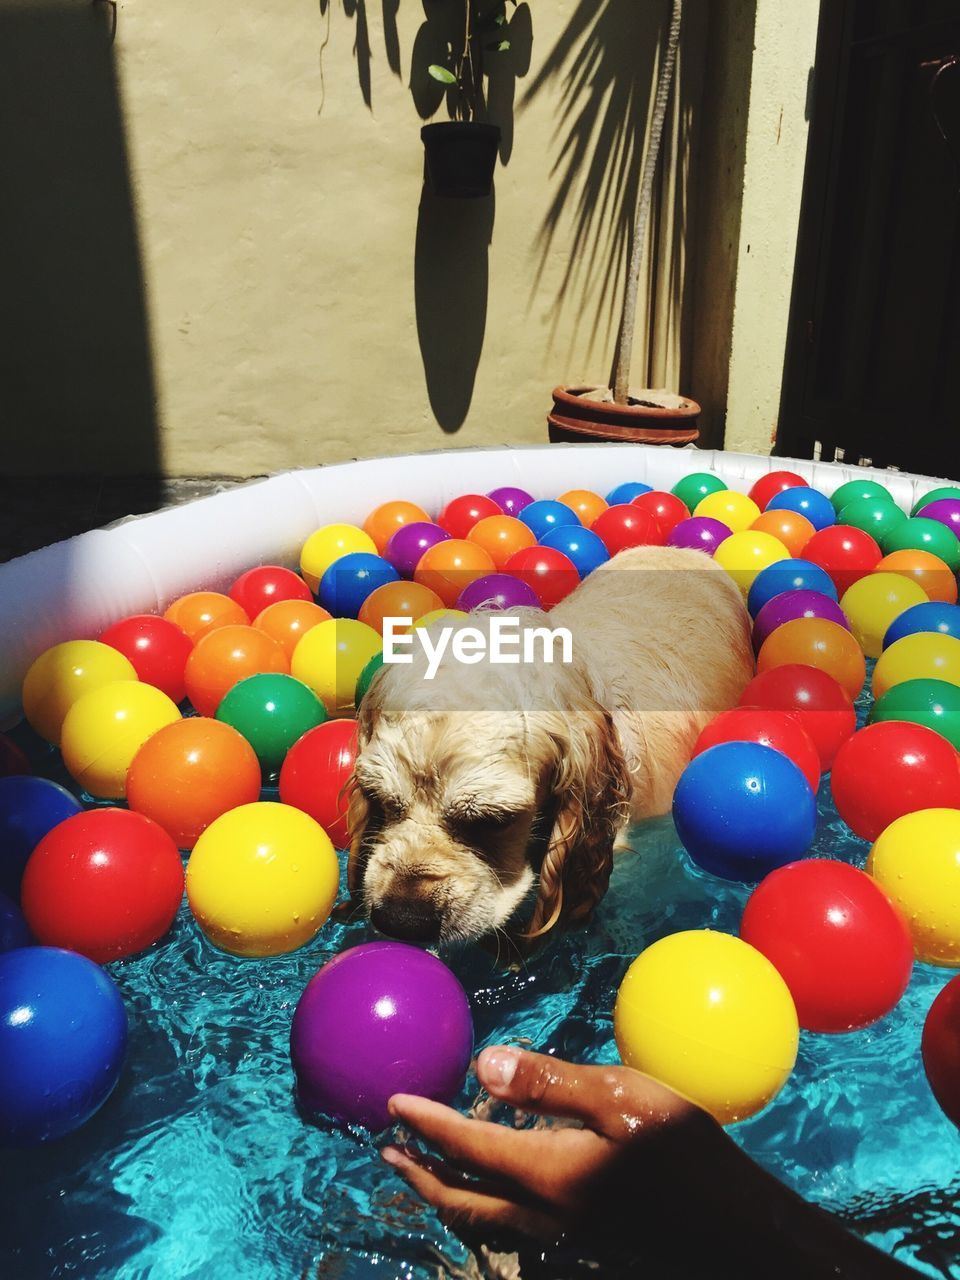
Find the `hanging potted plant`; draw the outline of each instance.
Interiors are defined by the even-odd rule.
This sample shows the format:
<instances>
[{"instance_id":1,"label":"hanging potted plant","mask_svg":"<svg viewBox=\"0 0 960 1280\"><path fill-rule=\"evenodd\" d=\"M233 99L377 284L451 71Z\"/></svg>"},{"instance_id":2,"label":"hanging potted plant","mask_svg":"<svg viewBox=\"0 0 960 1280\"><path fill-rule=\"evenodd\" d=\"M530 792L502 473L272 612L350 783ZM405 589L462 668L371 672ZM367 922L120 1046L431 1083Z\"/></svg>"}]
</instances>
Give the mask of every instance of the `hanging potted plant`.
<instances>
[{"instance_id":1,"label":"hanging potted plant","mask_svg":"<svg viewBox=\"0 0 960 1280\"><path fill-rule=\"evenodd\" d=\"M462 33L449 41L445 64L433 63L427 69L430 76L448 89L448 103L453 120L423 126L421 133L425 148L427 176L434 193L442 197L476 198L490 195L501 135L500 127L479 119L485 109L483 90L483 56L485 51L500 52L509 49L505 0L485 5L479 0L463 0Z\"/></svg>"},{"instance_id":2,"label":"hanging potted plant","mask_svg":"<svg viewBox=\"0 0 960 1280\"><path fill-rule=\"evenodd\" d=\"M682 0L672 0L671 14L664 45L650 127L650 134L641 178L612 379L608 386L558 386L553 391L553 411L548 417L551 441L573 441L591 439L683 444L698 439L697 420L701 407L690 398L659 391L629 391L629 381L641 266L653 204L656 171L674 73L681 26Z\"/></svg>"}]
</instances>

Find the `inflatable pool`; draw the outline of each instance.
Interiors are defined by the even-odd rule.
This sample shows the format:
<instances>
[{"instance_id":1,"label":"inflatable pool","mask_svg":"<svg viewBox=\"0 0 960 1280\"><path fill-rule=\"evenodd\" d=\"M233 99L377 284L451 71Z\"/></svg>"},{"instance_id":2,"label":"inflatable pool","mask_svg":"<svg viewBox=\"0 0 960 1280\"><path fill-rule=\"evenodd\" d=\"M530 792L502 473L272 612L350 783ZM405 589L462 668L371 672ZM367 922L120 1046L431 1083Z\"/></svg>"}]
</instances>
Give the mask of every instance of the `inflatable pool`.
<instances>
[{"instance_id":1,"label":"inflatable pool","mask_svg":"<svg viewBox=\"0 0 960 1280\"><path fill-rule=\"evenodd\" d=\"M87 1125L55 1143L11 1153L0 1162L0 1195L9 1212L0 1241L0 1271L23 1280L42 1277L269 1280L286 1275L417 1277L471 1275L469 1254L378 1160L371 1138L304 1122L294 1106L288 1044L292 1012L309 978L327 959L373 935L364 924L327 924L310 944L287 955L245 962L218 950L195 928L185 904L163 944L109 967L129 1013L130 1035L125 1067L111 1101ZM366 461L289 473L80 536L0 567L0 723L17 724L22 677L38 653L61 640L94 636L131 612L158 612L187 590L224 589L250 566L265 562L295 565L303 542L316 527L335 521L359 523L380 503L401 496L434 512L459 493L513 484L547 498L575 485L604 492L628 478L666 489L692 471L711 471L742 491L768 471L790 468L828 495L853 476L881 481L904 509L941 482L925 477L782 459L632 446L579 446L461 451ZM773 1105L730 1131L749 1153L807 1198L842 1216L854 1230L931 1276L960 1277L957 1250L960 1137L935 1103L920 1066L917 1042L926 1012L949 972L918 963L906 994L891 1014L863 1030L840 1036L804 1034L795 1071ZM632 833L632 850L619 858L608 895L590 928L567 935L518 971L502 972L479 950L448 958L470 999L478 1046L515 1038L575 1060L616 1063L612 999L630 961L653 940L686 929L737 930L749 887L709 877L684 856L672 821L664 818ZM812 854L863 865L868 847L841 821L823 782ZM458 1103L468 1107L476 1088L469 1077Z\"/></svg>"}]
</instances>

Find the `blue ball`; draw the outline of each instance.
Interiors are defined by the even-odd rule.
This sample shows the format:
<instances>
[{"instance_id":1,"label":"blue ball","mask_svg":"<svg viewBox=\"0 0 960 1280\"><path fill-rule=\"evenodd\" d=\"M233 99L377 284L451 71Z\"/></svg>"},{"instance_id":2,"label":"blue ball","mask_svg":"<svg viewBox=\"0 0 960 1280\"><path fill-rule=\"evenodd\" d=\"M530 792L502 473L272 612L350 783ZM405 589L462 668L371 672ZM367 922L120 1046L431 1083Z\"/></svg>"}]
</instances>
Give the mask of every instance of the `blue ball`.
<instances>
[{"instance_id":1,"label":"blue ball","mask_svg":"<svg viewBox=\"0 0 960 1280\"><path fill-rule=\"evenodd\" d=\"M581 580L600 565L610 559L609 553L601 538L594 532L579 526L564 526L554 529L539 539L540 545L561 551L572 561Z\"/></svg>"},{"instance_id":2,"label":"blue ball","mask_svg":"<svg viewBox=\"0 0 960 1280\"><path fill-rule=\"evenodd\" d=\"M400 576L397 570L383 557L368 552L354 552L340 557L331 564L320 579L317 596L318 602L335 617L356 619L360 609L369 595L379 586L399 580Z\"/></svg>"},{"instance_id":3,"label":"blue ball","mask_svg":"<svg viewBox=\"0 0 960 1280\"><path fill-rule=\"evenodd\" d=\"M798 486L784 491L774 496L767 505L766 510L787 510L799 513L808 518L817 530L834 525L838 520L832 503L828 497L819 491L809 487Z\"/></svg>"},{"instance_id":4,"label":"blue ball","mask_svg":"<svg viewBox=\"0 0 960 1280\"><path fill-rule=\"evenodd\" d=\"M19 902L21 880L27 860L40 841L54 826L82 811L81 803L65 788L49 780L29 775L13 775L0 778L0 891Z\"/></svg>"},{"instance_id":5,"label":"blue ball","mask_svg":"<svg viewBox=\"0 0 960 1280\"><path fill-rule=\"evenodd\" d=\"M692 760L681 776L674 795L673 815L680 840L695 863L709 873L730 880L752 883L760 880L770 872L805 855L814 837L816 824L816 799L802 771L786 755L768 746L750 742L728 742L710 748Z\"/></svg>"},{"instance_id":6,"label":"blue ball","mask_svg":"<svg viewBox=\"0 0 960 1280\"><path fill-rule=\"evenodd\" d=\"M102 968L81 955L63 949L35 946L0 954L0 1145L27 1146L57 1138L75 1130L92 1116L108 1098L119 1077L127 1040L127 1018L117 987Z\"/></svg>"},{"instance_id":7,"label":"blue ball","mask_svg":"<svg viewBox=\"0 0 960 1280\"><path fill-rule=\"evenodd\" d=\"M630 481L619 484L606 495L606 502L611 506L630 503L635 497L652 491L652 486L637 481Z\"/></svg>"},{"instance_id":8,"label":"blue ball","mask_svg":"<svg viewBox=\"0 0 960 1280\"><path fill-rule=\"evenodd\" d=\"M582 523L576 513L564 503L550 499L541 499L533 502L520 511L517 518L527 526L538 540L552 530L563 526L582 527Z\"/></svg>"},{"instance_id":9,"label":"blue ball","mask_svg":"<svg viewBox=\"0 0 960 1280\"><path fill-rule=\"evenodd\" d=\"M891 623L884 635L882 646L884 650L897 641L909 635L925 632L934 632L960 638L960 605L934 601L930 601L915 605L907 609Z\"/></svg>"},{"instance_id":10,"label":"blue ball","mask_svg":"<svg viewBox=\"0 0 960 1280\"><path fill-rule=\"evenodd\" d=\"M5 894L0 893L0 954L16 949L32 945L34 940L26 921L18 905Z\"/></svg>"},{"instance_id":11,"label":"blue ball","mask_svg":"<svg viewBox=\"0 0 960 1280\"><path fill-rule=\"evenodd\" d=\"M825 570L812 562L801 559L788 559L773 564L762 570L755 578L750 588L747 601L750 614L755 617L762 607L777 595L794 590L811 590L827 596L835 601L839 600L837 588Z\"/></svg>"}]
</instances>

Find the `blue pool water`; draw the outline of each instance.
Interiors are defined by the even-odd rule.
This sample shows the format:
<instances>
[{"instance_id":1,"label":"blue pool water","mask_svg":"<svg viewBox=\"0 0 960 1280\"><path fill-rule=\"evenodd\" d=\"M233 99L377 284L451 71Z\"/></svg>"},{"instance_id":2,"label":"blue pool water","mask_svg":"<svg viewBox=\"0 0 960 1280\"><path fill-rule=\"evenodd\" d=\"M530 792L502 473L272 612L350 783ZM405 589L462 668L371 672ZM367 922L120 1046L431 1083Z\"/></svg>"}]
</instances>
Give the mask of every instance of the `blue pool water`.
<instances>
[{"instance_id":1,"label":"blue pool water","mask_svg":"<svg viewBox=\"0 0 960 1280\"><path fill-rule=\"evenodd\" d=\"M142 957L109 966L128 1007L132 1036L119 1088L103 1109L81 1132L45 1148L0 1153L0 1275L15 1280L135 1280L273 1280L304 1276L408 1280L460 1274L468 1253L378 1160L373 1140L305 1124L295 1110L287 1045L292 1012L307 980L328 957L369 937L365 926L328 924L313 944L290 956L251 962L228 957L205 942L184 906L170 935ZM803 1033L797 1070L767 1111L730 1131L752 1156L808 1198L843 1216L852 1228L932 1277L960 1277L957 1249L960 1137L937 1108L923 1075L918 1048L923 1017L950 973L919 965L905 999L887 1018L865 1031L836 1038ZM500 973L486 954L473 950L446 958L468 991L475 1017L478 1046L519 1037L566 1058L615 1063L611 1008L619 980L635 954L664 933L707 926L735 932L748 890L703 875L686 860L669 819L636 829L593 924L560 940L517 973ZM867 849L841 823L823 785L815 854L863 864ZM469 1079L459 1102L469 1106L476 1087Z\"/></svg>"}]
</instances>

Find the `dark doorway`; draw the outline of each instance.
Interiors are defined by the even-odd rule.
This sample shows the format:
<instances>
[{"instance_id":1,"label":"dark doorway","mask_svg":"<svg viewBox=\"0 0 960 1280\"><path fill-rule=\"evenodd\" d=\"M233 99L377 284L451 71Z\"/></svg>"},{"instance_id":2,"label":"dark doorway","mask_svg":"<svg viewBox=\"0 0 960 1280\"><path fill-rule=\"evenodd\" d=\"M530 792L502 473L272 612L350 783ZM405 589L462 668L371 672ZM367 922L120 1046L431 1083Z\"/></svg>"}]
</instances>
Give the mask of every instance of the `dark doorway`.
<instances>
[{"instance_id":1,"label":"dark doorway","mask_svg":"<svg viewBox=\"0 0 960 1280\"><path fill-rule=\"evenodd\" d=\"M822 4L813 106L776 453L781 455L874 464L960 478L960 98L960 15L956 0L827 0Z\"/></svg>"}]
</instances>

